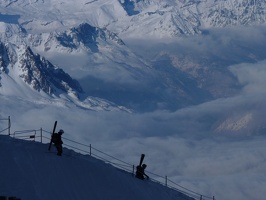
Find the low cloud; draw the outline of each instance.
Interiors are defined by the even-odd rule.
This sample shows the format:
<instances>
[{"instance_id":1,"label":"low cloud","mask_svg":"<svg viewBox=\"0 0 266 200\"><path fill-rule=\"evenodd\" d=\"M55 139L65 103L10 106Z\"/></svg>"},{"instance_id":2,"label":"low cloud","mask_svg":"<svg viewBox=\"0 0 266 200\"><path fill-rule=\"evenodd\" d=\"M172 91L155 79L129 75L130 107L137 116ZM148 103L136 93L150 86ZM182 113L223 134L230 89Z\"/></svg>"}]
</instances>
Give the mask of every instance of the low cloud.
<instances>
[{"instance_id":1,"label":"low cloud","mask_svg":"<svg viewBox=\"0 0 266 200\"><path fill-rule=\"evenodd\" d=\"M244 62L257 62L266 58L266 54L265 50L266 46L266 26L255 26L249 27L216 28L211 29L204 31L204 34L200 35L190 36L182 38L178 38L175 40L167 40L165 39L153 41L148 39L144 40L131 40L126 38L124 39L127 45L134 50L135 53L146 59L155 61L158 55L167 53L176 56L180 58L187 57L191 62L195 61L194 65L201 62L207 64L206 61L209 61L208 64L213 63L218 63L213 67L218 67L225 68L230 65L237 64ZM221 67L217 64L222 64Z\"/></svg>"},{"instance_id":2,"label":"low cloud","mask_svg":"<svg viewBox=\"0 0 266 200\"><path fill-rule=\"evenodd\" d=\"M253 64L242 63L242 64L231 66L230 68L233 73L237 78L239 82L243 87L243 92L244 94L255 95L257 94L262 95L262 94L266 95L265 87L266 83L266 78L265 80L266 74L266 60Z\"/></svg>"}]
</instances>

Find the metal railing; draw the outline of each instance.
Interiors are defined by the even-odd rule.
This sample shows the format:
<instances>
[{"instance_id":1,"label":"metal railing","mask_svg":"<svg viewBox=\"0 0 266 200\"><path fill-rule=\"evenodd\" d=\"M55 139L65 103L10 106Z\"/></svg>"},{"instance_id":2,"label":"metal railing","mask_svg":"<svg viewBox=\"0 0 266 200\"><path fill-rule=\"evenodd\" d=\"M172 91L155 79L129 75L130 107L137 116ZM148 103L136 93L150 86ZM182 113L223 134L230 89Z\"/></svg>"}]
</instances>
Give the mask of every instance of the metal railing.
<instances>
[{"instance_id":1,"label":"metal railing","mask_svg":"<svg viewBox=\"0 0 266 200\"><path fill-rule=\"evenodd\" d=\"M108 154L94 147L90 143L89 145L85 144L63 137L62 138L64 142L63 146L67 147L79 153L87 155L92 156L112 165L117 168L121 169L130 173L135 174L135 166L132 164L119 159L114 156ZM210 197L199 193L182 186L169 179L167 176L163 176L153 173L149 171L145 170L146 174L149 175L149 179L181 193L195 199L201 200L205 200L210 199L215 200L214 196ZM41 128L38 130L28 130L16 131L11 135L15 138L34 141L44 143L49 143L51 138L51 132L44 130ZM74 156L73 154L69 156Z\"/></svg>"},{"instance_id":2,"label":"metal railing","mask_svg":"<svg viewBox=\"0 0 266 200\"><path fill-rule=\"evenodd\" d=\"M78 142L75 141L64 137L61 138L64 140L64 146L65 146L75 151L92 156L112 165L125 171L132 173L133 176L135 171L135 167L134 165L121 160L98 149L94 147L90 144L89 145ZM151 177L150 180L161 184L165 186L175 190L189 196L193 198L202 200L207 199L215 199L214 197L210 197L191 190L180 185L171 180L166 176L162 176L148 171L145 172ZM43 138L47 140L47 142L50 140L51 136L51 132L46 131L41 129L37 130L32 130L16 131L14 132L13 137L21 139L30 139L36 142L36 138L40 138L40 142L43 142ZM45 136L49 133L49 137ZM164 180L165 181L160 181L160 180Z\"/></svg>"}]
</instances>

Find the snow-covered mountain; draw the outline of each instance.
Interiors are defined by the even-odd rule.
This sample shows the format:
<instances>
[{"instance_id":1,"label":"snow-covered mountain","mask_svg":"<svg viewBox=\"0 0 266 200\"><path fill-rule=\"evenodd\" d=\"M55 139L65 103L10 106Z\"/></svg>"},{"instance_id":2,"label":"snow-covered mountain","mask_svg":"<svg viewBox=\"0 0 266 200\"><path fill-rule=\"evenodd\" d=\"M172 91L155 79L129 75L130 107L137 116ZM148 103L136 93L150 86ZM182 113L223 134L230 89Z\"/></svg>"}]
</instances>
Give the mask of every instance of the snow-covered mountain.
<instances>
[{"instance_id":1,"label":"snow-covered mountain","mask_svg":"<svg viewBox=\"0 0 266 200\"><path fill-rule=\"evenodd\" d=\"M38 55L34 54L29 47L22 46L18 47L14 45L10 44L6 46L6 45L2 43L0 44L1 54L1 87L3 87L4 94L10 94L13 92L8 90L10 85L10 81L18 81L17 84L20 85L21 83L19 79L23 80L26 83L33 89L39 92L43 92L50 95L54 95L57 93L61 94L56 90L60 90L66 93L72 93L76 96L83 91L80 85L61 69L55 67L48 61Z\"/></svg>"},{"instance_id":2,"label":"snow-covered mountain","mask_svg":"<svg viewBox=\"0 0 266 200\"><path fill-rule=\"evenodd\" d=\"M263 0L255 1L242 0L232 1L193 1L159 0L111 0L107 2L103 0L92 1L82 0L77 2L49 0L41 1L39 0L31 2L24 0L19 1L7 0L0 3L1 11L1 18L6 19L10 22L15 23L20 23L27 31L38 32L49 32L56 29L69 29L69 27L78 25L82 21L87 22L98 27L106 27L110 30L124 36L141 38L142 37L171 37L175 36L197 34L202 32L202 28L211 27L221 27L243 25L265 24L265 3ZM9 18L7 15L13 15Z\"/></svg>"},{"instance_id":3,"label":"snow-covered mountain","mask_svg":"<svg viewBox=\"0 0 266 200\"><path fill-rule=\"evenodd\" d=\"M25 38L28 44L34 47L39 48L43 51L56 50L60 52L71 52L75 50L80 51L83 49L92 53L96 53L99 52L100 45L110 46L115 44L123 46L124 42L114 33L110 31L105 28L103 29L89 25L88 23L82 23L76 27L73 27L69 30L62 32L55 32L38 34L32 35L34 34L29 34L28 38Z\"/></svg>"},{"instance_id":4,"label":"snow-covered mountain","mask_svg":"<svg viewBox=\"0 0 266 200\"><path fill-rule=\"evenodd\" d=\"M52 88L50 83L42 78L56 77L54 74L46 72L51 68L51 63L41 59L38 55L34 56L32 51L34 51L62 67L68 72L80 79L80 83L83 84L85 93L80 100L93 96L104 99L111 101L119 105L140 111L141 110L153 110L157 108L174 109L182 107L186 105L195 104L211 98L207 91L198 87L197 83L193 81L191 77L182 74L182 71L177 69L158 66L151 67L149 62L133 53L116 34L106 29L97 28L85 23L66 31L36 34L28 34L18 25L2 23L2 41L9 41L6 43L15 46L20 45L20 52L22 52L24 47L26 53L22 53L22 56L15 56L22 66L18 67L24 72L18 76L38 91L42 90L49 95L54 94L55 88ZM80 85L69 77L64 77L56 71L61 83L51 78L50 82L58 89L77 97L83 92ZM105 73L102 69L110 71L113 75L106 77ZM37 69L46 75L37 75ZM102 81L111 83L105 85ZM189 82L189 87L183 85ZM5 69L9 68L7 63ZM162 81L157 82L158 78ZM83 101L83 104L89 101Z\"/></svg>"},{"instance_id":5,"label":"snow-covered mountain","mask_svg":"<svg viewBox=\"0 0 266 200\"><path fill-rule=\"evenodd\" d=\"M28 98L32 95L36 96L38 94L47 98L66 98L83 107L91 109L98 107L100 109L121 109L123 108L107 100L102 99L98 97L93 97L90 95L82 95L84 92L77 80L75 80L61 68L55 66L44 57L35 52L43 53L48 52L66 54L76 54L84 52L91 54L99 52L102 54L98 48L99 46L108 50L112 47L106 40L111 41L119 46L125 44L116 35L107 30L92 27L87 24L82 24L76 28L69 30L69 32L41 34L32 35L27 33L21 26L14 24L1 23L1 52L1 71L0 75L1 93L4 95L8 95ZM101 41L101 45L97 44ZM109 59L105 57L104 59Z\"/></svg>"}]
</instances>

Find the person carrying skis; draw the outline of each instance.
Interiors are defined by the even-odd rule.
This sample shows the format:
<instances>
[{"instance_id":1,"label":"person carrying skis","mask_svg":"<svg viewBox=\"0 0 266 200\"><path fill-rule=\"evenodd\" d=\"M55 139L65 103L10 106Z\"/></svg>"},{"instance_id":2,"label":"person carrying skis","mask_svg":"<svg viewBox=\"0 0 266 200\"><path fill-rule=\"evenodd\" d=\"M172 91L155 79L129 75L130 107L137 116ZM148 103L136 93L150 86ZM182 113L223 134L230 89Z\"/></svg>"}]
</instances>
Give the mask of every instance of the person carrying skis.
<instances>
[{"instance_id":1,"label":"person carrying skis","mask_svg":"<svg viewBox=\"0 0 266 200\"><path fill-rule=\"evenodd\" d=\"M57 155L60 156L61 156L63 151L62 150L62 146L63 142L61 137L64 132L61 128L58 133L54 133L52 138L52 142L53 142L57 150Z\"/></svg>"},{"instance_id":2,"label":"person carrying skis","mask_svg":"<svg viewBox=\"0 0 266 200\"><path fill-rule=\"evenodd\" d=\"M136 177L143 180L146 178L144 177L145 175L148 180L149 178L150 177L146 174L145 174L144 170L145 170L147 166L146 164L141 165L143 166L138 165L136 168Z\"/></svg>"}]
</instances>

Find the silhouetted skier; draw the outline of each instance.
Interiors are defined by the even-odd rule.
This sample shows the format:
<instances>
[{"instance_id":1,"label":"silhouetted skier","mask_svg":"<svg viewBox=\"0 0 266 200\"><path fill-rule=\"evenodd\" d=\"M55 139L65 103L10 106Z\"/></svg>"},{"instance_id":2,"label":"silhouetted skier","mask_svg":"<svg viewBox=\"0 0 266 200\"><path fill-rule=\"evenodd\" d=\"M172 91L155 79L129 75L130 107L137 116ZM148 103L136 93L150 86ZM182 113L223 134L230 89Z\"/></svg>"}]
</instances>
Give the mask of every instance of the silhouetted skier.
<instances>
[{"instance_id":1,"label":"silhouetted skier","mask_svg":"<svg viewBox=\"0 0 266 200\"><path fill-rule=\"evenodd\" d=\"M144 179L146 178L143 176L146 176L148 180L149 178L150 177L146 175L144 171L147 166L146 164L142 164L145 156L145 154L141 154L141 156L139 164L136 168L136 175L134 175L138 178L143 180Z\"/></svg>"},{"instance_id":2,"label":"silhouetted skier","mask_svg":"<svg viewBox=\"0 0 266 200\"><path fill-rule=\"evenodd\" d=\"M145 173L144 169L145 170L147 166L146 164L141 165L143 166L138 165L136 168L137 172L136 170L136 177L143 180L145 179L145 175L148 180L149 178L149 176L145 174Z\"/></svg>"},{"instance_id":3,"label":"silhouetted skier","mask_svg":"<svg viewBox=\"0 0 266 200\"><path fill-rule=\"evenodd\" d=\"M63 151L62 150L62 146L63 142L61 137L64 132L61 128L58 133L54 133L52 138L52 142L53 142L57 150L57 155L60 156L61 156Z\"/></svg>"}]
</instances>

